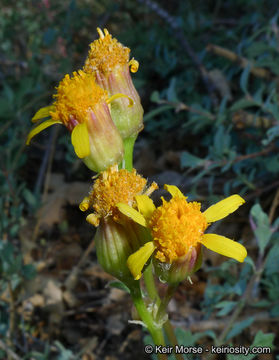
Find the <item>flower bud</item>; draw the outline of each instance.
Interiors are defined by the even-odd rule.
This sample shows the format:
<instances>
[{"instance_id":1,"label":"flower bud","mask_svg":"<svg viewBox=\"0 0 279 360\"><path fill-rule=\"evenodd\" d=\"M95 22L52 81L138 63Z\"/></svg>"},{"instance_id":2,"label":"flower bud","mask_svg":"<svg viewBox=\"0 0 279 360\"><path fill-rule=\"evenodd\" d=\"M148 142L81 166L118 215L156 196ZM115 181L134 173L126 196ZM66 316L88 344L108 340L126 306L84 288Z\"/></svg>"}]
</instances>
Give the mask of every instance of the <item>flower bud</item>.
<instances>
[{"instance_id":1,"label":"flower bud","mask_svg":"<svg viewBox=\"0 0 279 360\"><path fill-rule=\"evenodd\" d=\"M129 61L130 48L125 47L110 35L106 28L103 33L101 29L97 28L100 38L90 44L90 50L84 66L84 71L95 75L96 81L102 88L106 90L111 97L116 99L111 104L111 112L112 118L118 129L123 139L136 136L143 128L143 109L137 92L132 81L129 68L130 66L132 72L136 72L138 68L138 62L133 59ZM119 94L123 94L127 97L118 97ZM132 106L128 102L132 102Z\"/></svg>"},{"instance_id":2,"label":"flower bud","mask_svg":"<svg viewBox=\"0 0 279 360\"><path fill-rule=\"evenodd\" d=\"M134 280L127 265L127 261L128 257L142 245L143 238L141 234L142 230L138 224L128 221L124 225L117 223L110 217L101 220L94 239L95 239L97 257L100 264L106 272L112 275L127 285L134 281Z\"/></svg>"}]
</instances>

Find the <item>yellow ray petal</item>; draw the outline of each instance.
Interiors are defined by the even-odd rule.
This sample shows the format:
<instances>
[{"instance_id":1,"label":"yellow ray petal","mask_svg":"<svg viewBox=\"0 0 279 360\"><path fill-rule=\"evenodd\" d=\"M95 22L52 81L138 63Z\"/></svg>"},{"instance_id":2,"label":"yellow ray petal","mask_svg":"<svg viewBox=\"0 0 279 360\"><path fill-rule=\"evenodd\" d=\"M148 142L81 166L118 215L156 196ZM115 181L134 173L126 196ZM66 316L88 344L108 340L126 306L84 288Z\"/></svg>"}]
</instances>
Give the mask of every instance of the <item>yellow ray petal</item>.
<instances>
[{"instance_id":1,"label":"yellow ray petal","mask_svg":"<svg viewBox=\"0 0 279 360\"><path fill-rule=\"evenodd\" d=\"M46 120L33 129L32 129L28 135L26 142L26 145L29 145L32 138L39 133L45 129L55 124L62 124L62 122L60 121Z\"/></svg>"},{"instance_id":2,"label":"yellow ray petal","mask_svg":"<svg viewBox=\"0 0 279 360\"><path fill-rule=\"evenodd\" d=\"M165 184L164 187L164 189L168 191L172 196L173 197L178 197L186 199L186 198L183 194L178 188L179 187L177 187L173 185L169 185Z\"/></svg>"},{"instance_id":3,"label":"yellow ray petal","mask_svg":"<svg viewBox=\"0 0 279 360\"><path fill-rule=\"evenodd\" d=\"M115 206L117 206L120 212L133 220L139 224L146 227L146 221L144 217L139 212L128 205L123 203L119 203Z\"/></svg>"},{"instance_id":4,"label":"yellow ray petal","mask_svg":"<svg viewBox=\"0 0 279 360\"><path fill-rule=\"evenodd\" d=\"M75 126L72 132L71 139L76 155L81 159L86 157L86 156L90 155L90 149L89 136L87 126L85 122Z\"/></svg>"},{"instance_id":5,"label":"yellow ray petal","mask_svg":"<svg viewBox=\"0 0 279 360\"><path fill-rule=\"evenodd\" d=\"M145 218L150 219L155 209L155 206L152 200L146 195L137 195L135 197L139 211Z\"/></svg>"},{"instance_id":6,"label":"yellow ray petal","mask_svg":"<svg viewBox=\"0 0 279 360\"><path fill-rule=\"evenodd\" d=\"M206 218L208 223L211 223L219 220L227 216L237 210L245 201L243 198L236 194L235 194L211 206L205 211L202 213L204 214Z\"/></svg>"},{"instance_id":7,"label":"yellow ray petal","mask_svg":"<svg viewBox=\"0 0 279 360\"><path fill-rule=\"evenodd\" d=\"M50 116L50 111L54 111L55 107L56 106L51 105L49 106L43 107L38 110L32 118L32 122L36 123L38 120L46 117Z\"/></svg>"},{"instance_id":8,"label":"yellow ray petal","mask_svg":"<svg viewBox=\"0 0 279 360\"><path fill-rule=\"evenodd\" d=\"M216 234L205 234L200 242L209 249L220 254L234 259L242 263L247 255L247 253L246 248L242 245L241 244L230 239Z\"/></svg>"},{"instance_id":9,"label":"yellow ray petal","mask_svg":"<svg viewBox=\"0 0 279 360\"><path fill-rule=\"evenodd\" d=\"M139 280L142 274L141 272L145 264L151 256L154 251L156 248L153 242L148 242L137 251L131 255L129 257L127 261L127 265L133 276L135 280Z\"/></svg>"}]
</instances>

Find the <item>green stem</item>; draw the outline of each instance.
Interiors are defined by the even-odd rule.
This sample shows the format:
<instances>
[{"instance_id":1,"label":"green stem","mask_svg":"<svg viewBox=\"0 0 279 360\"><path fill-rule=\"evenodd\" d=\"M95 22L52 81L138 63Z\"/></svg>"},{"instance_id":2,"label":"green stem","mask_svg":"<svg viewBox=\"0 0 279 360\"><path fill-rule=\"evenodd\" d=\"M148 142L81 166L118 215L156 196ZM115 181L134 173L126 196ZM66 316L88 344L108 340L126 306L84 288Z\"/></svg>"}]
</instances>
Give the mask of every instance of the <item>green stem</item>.
<instances>
[{"instance_id":1,"label":"green stem","mask_svg":"<svg viewBox=\"0 0 279 360\"><path fill-rule=\"evenodd\" d=\"M139 285L139 282L136 282L130 289L132 299L135 306L141 319L144 323L152 337L153 341L155 345L161 345L165 346L165 342L162 330L154 321L154 320L151 314L147 309L143 300L141 292ZM167 356L164 354L157 354L159 360L167 360Z\"/></svg>"},{"instance_id":2,"label":"green stem","mask_svg":"<svg viewBox=\"0 0 279 360\"><path fill-rule=\"evenodd\" d=\"M156 304L160 309L161 305L161 300L157 291L152 271L152 263L150 263L144 272L144 279L147 291L148 294L151 300L155 302L156 300ZM163 328L166 334L171 345L175 348L176 345L179 345L172 325L170 321L168 320L164 323ZM178 354L174 353L176 360L182 360L184 359L182 355ZM174 290L177 288L173 286Z\"/></svg>"},{"instance_id":3,"label":"green stem","mask_svg":"<svg viewBox=\"0 0 279 360\"><path fill-rule=\"evenodd\" d=\"M177 339L172 325L170 321L168 319L164 324L164 330L169 340L171 345L175 348L176 345L179 345ZM182 354L174 353L176 360L184 360L184 358Z\"/></svg>"},{"instance_id":4,"label":"green stem","mask_svg":"<svg viewBox=\"0 0 279 360\"><path fill-rule=\"evenodd\" d=\"M124 159L122 163L122 167L129 171L132 171L133 167L133 154L134 144L137 137L137 136L138 135L134 136L124 139Z\"/></svg>"},{"instance_id":5,"label":"green stem","mask_svg":"<svg viewBox=\"0 0 279 360\"><path fill-rule=\"evenodd\" d=\"M169 302L173 296L176 290L177 286L178 285L169 285L165 295L160 305L157 313L156 320L158 323L166 314L166 309Z\"/></svg>"},{"instance_id":6,"label":"green stem","mask_svg":"<svg viewBox=\"0 0 279 360\"><path fill-rule=\"evenodd\" d=\"M155 284L155 283L152 271L152 262L150 262L148 266L146 268L143 274L147 292L151 300L155 302L159 297Z\"/></svg>"}]
</instances>

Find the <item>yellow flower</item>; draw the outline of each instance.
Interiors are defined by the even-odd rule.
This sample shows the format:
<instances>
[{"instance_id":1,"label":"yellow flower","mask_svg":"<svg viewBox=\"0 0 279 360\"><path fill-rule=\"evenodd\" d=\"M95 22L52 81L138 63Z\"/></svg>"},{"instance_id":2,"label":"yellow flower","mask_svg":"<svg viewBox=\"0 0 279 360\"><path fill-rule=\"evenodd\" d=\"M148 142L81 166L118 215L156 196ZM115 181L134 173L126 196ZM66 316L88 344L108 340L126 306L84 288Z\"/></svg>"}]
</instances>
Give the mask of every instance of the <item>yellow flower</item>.
<instances>
[{"instance_id":1,"label":"yellow flower","mask_svg":"<svg viewBox=\"0 0 279 360\"><path fill-rule=\"evenodd\" d=\"M168 201L163 200L163 204L156 209L151 199L143 195L136 196L138 211L131 209L128 205L120 203L118 207L121 212L132 219L136 222L149 228L153 237L153 241L148 242L137 251L129 257L127 263L130 270L136 280L141 277L141 272L145 264L154 252L155 259L161 262L170 264L184 257L194 248L198 247L202 244L211 250L234 259L242 263L247 255L247 252L244 246L226 237L215 234L204 234L205 230L211 223L219 220L227 216L236 210L245 202L239 195L233 195L211 206L204 212L200 212L201 203L193 202L188 202L187 199L176 186L169 185L165 185L165 189L172 195L172 199Z\"/></svg>"},{"instance_id":2,"label":"yellow flower","mask_svg":"<svg viewBox=\"0 0 279 360\"><path fill-rule=\"evenodd\" d=\"M123 157L123 142L119 133L112 120L108 104L121 94L113 98L109 98L107 92L96 83L93 74L87 74L81 70L77 72L74 72L72 78L67 74L59 84L57 88L57 93L53 96L55 100L53 104L39 110L32 119L32 122L36 122L41 119L49 117L51 118L42 122L29 133L26 143L29 144L32 138L46 128L55 124L64 124L71 133L71 141L73 145L77 156L82 159L91 170L99 172L111 165L120 162Z\"/></svg>"},{"instance_id":3,"label":"yellow flower","mask_svg":"<svg viewBox=\"0 0 279 360\"><path fill-rule=\"evenodd\" d=\"M105 218L112 217L113 220L120 223L123 218L126 220L118 209L117 204L121 202L132 208L136 204L135 199L136 196L142 194L149 195L157 188L157 184L152 183L150 187L146 188L147 180L137 173L135 169L130 172L125 169L118 170L118 165L110 166L106 171L101 172L96 180L88 197L83 200L80 205L80 210L85 211L91 208L95 209L93 213L87 216L87 221L95 226L99 226L100 219Z\"/></svg>"},{"instance_id":4,"label":"yellow flower","mask_svg":"<svg viewBox=\"0 0 279 360\"><path fill-rule=\"evenodd\" d=\"M141 105L140 99L131 79L130 72L137 72L139 64L135 59L129 60L130 49L124 46L109 34L108 30L104 28L104 32L99 28L97 28L100 38L91 43L89 52L85 63L84 70L87 73L94 73L96 81L101 87L107 91L111 97L119 93L127 95L127 98L123 97L118 99L112 103L111 108L112 118L121 134L122 138L125 139L132 136L136 136L143 128L143 109ZM133 106L128 106L128 100L133 101Z\"/></svg>"},{"instance_id":5,"label":"yellow flower","mask_svg":"<svg viewBox=\"0 0 279 360\"><path fill-rule=\"evenodd\" d=\"M118 170L118 166L114 165L109 168L100 174L96 180L89 195L81 203L79 208L83 211L93 208L94 212L87 216L86 220L97 228L95 237L96 251L98 260L105 271L119 279L128 285L134 282L133 278L130 271L127 266L127 260L129 256L139 249L150 237L147 229L139 225L121 214L116 205L121 202L131 206L136 205L135 196L141 194L149 195L158 187L154 182L148 189L146 186L147 180L137 174L135 168L130 172L125 169Z\"/></svg>"}]
</instances>

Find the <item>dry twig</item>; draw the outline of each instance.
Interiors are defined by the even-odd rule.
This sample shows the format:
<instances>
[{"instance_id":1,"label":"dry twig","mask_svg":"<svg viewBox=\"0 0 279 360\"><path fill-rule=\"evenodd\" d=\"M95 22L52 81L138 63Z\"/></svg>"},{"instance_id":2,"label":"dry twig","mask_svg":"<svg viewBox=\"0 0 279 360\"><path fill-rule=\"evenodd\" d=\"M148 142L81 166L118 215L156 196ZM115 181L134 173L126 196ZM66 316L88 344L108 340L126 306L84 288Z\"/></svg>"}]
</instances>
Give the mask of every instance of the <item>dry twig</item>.
<instances>
[{"instance_id":1,"label":"dry twig","mask_svg":"<svg viewBox=\"0 0 279 360\"><path fill-rule=\"evenodd\" d=\"M230 50L227 49L213 44L208 44L206 48L206 50L215 54L219 56L221 56L233 62L236 62L240 67L244 68L250 65L250 71L254 76L262 78L266 80L271 80L275 76L267 69L253 66L253 63L249 60L243 57L239 56L235 53Z\"/></svg>"}]
</instances>

